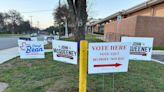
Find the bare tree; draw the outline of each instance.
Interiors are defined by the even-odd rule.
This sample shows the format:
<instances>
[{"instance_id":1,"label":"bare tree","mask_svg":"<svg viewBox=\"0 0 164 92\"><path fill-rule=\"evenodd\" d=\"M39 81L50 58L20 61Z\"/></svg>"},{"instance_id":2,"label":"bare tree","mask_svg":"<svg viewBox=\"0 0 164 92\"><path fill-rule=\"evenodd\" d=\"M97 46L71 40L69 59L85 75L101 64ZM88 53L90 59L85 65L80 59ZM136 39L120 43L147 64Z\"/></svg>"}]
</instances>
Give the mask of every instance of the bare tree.
<instances>
[{"instance_id":1,"label":"bare tree","mask_svg":"<svg viewBox=\"0 0 164 92\"><path fill-rule=\"evenodd\" d=\"M0 31L2 31L4 26L4 14L2 13L0 13Z\"/></svg>"},{"instance_id":2,"label":"bare tree","mask_svg":"<svg viewBox=\"0 0 164 92\"><path fill-rule=\"evenodd\" d=\"M12 23L12 33L17 33L16 30L16 28L20 25L23 20L23 19L20 14L20 13L15 10L10 10L8 13L8 21L11 25Z\"/></svg>"},{"instance_id":3,"label":"bare tree","mask_svg":"<svg viewBox=\"0 0 164 92\"><path fill-rule=\"evenodd\" d=\"M69 16L69 10L67 6L65 5L61 5L63 6L57 7L58 8L54 10L53 14L54 16L54 20L58 22L59 23L64 22L64 18L63 20L64 17L68 18Z\"/></svg>"},{"instance_id":4,"label":"bare tree","mask_svg":"<svg viewBox=\"0 0 164 92\"><path fill-rule=\"evenodd\" d=\"M88 15L87 12L87 4L86 0L67 0L68 3L71 16L71 18L74 28L73 27L75 39L77 41L84 40L85 38L85 28L87 20Z\"/></svg>"}]
</instances>

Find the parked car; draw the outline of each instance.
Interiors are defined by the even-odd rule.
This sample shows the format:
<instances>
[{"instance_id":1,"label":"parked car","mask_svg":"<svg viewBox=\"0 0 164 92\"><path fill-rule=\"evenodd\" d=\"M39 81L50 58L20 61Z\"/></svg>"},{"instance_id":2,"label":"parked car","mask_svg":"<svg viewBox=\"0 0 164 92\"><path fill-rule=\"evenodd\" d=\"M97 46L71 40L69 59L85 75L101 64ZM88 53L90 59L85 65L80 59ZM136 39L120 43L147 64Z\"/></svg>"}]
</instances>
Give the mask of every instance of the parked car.
<instances>
[{"instance_id":1,"label":"parked car","mask_svg":"<svg viewBox=\"0 0 164 92\"><path fill-rule=\"evenodd\" d=\"M37 35L37 33L33 33L29 36L34 37L38 36Z\"/></svg>"}]
</instances>

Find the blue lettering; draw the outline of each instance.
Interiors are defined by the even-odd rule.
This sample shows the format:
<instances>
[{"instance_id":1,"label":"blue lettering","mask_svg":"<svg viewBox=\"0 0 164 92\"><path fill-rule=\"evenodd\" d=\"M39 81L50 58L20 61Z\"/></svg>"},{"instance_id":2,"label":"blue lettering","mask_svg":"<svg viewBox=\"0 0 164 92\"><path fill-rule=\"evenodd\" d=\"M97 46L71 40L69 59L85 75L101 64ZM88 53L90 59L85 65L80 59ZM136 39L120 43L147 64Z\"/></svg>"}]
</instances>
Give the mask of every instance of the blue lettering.
<instances>
[{"instance_id":1,"label":"blue lettering","mask_svg":"<svg viewBox=\"0 0 164 92\"><path fill-rule=\"evenodd\" d=\"M30 53L41 52L43 51L43 48L35 47L27 46L26 53Z\"/></svg>"},{"instance_id":2,"label":"blue lettering","mask_svg":"<svg viewBox=\"0 0 164 92\"><path fill-rule=\"evenodd\" d=\"M31 48L31 46L27 46L26 54L27 53L31 53L32 46Z\"/></svg>"}]
</instances>

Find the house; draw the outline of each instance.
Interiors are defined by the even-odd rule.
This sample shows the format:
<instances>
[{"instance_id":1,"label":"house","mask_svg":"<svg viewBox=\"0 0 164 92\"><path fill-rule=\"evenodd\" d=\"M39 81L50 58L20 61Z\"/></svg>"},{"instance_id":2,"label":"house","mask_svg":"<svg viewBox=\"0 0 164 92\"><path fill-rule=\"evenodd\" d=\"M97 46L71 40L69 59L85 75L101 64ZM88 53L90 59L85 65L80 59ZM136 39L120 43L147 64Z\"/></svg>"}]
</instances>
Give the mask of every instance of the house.
<instances>
[{"instance_id":1,"label":"house","mask_svg":"<svg viewBox=\"0 0 164 92\"><path fill-rule=\"evenodd\" d=\"M120 11L105 18L91 25L90 26L92 32L100 32L100 28L102 33L104 33L104 37L106 41L120 41L122 36L139 37L154 37L154 45L157 46L164 46L164 0L151 0L147 1L138 5L126 10ZM121 21L117 21L118 16L120 16L122 17ZM103 28L103 32L102 30Z\"/></svg>"}]
</instances>

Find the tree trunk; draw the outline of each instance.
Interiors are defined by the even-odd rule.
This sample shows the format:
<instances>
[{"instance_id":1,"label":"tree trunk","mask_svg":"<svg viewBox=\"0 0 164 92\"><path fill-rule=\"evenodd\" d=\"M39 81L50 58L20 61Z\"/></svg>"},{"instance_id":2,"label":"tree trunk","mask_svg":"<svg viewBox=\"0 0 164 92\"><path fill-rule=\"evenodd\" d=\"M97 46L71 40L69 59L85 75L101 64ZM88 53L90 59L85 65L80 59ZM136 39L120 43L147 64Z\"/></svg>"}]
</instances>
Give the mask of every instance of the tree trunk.
<instances>
[{"instance_id":1,"label":"tree trunk","mask_svg":"<svg viewBox=\"0 0 164 92\"><path fill-rule=\"evenodd\" d=\"M74 31L75 41L77 41L84 40L85 38L85 28L87 20L87 16L88 18L86 9L87 7L86 0L74 0L76 1L72 0L67 0L69 6L73 21L74 27Z\"/></svg>"}]
</instances>

